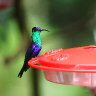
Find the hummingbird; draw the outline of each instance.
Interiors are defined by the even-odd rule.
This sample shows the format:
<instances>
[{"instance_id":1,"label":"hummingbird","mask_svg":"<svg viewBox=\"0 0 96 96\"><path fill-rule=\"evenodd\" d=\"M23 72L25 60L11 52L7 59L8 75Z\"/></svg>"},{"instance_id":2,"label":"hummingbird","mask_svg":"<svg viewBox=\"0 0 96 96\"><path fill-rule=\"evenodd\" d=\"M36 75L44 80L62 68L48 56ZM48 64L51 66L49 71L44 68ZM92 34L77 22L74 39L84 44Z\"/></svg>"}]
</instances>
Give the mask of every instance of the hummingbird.
<instances>
[{"instance_id":1,"label":"hummingbird","mask_svg":"<svg viewBox=\"0 0 96 96\"><path fill-rule=\"evenodd\" d=\"M42 31L46 31L50 32L48 30L40 28L41 27L33 27L32 29L32 33L31 40L32 40L30 45L26 52L25 56L24 63L18 75L18 77L20 77L21 78L24 72L25 72L29 69L28 62L31 58L33 58L37 57L42 48L42 44L40 36L40 34Z\"/></svg>"}]
</instances>

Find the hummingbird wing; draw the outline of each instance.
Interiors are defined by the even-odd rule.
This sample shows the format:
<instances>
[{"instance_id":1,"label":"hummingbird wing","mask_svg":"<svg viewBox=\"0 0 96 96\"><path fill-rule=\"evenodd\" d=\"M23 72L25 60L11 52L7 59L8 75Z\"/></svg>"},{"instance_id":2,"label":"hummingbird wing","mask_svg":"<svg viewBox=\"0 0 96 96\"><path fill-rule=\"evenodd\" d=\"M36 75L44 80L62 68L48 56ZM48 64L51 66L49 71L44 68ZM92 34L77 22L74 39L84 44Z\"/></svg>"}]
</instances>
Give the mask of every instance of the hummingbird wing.
<instances>
[{"instance_id":1,"label":"hummingbird wing","mask_svg":"<svg viewBox=\"0 0 96 96\"><path fill-rule=\"evenodd\" d=\"M39 53L41 49L41 47L36 44L32 42L30 46L27 50L25 56L24 64L23 65L18 75L18 77L20 77L21 78L23 74L23 72L25 72L29 69L28 62L30 59L36 57Z\"/></svg>"}]
</instances>

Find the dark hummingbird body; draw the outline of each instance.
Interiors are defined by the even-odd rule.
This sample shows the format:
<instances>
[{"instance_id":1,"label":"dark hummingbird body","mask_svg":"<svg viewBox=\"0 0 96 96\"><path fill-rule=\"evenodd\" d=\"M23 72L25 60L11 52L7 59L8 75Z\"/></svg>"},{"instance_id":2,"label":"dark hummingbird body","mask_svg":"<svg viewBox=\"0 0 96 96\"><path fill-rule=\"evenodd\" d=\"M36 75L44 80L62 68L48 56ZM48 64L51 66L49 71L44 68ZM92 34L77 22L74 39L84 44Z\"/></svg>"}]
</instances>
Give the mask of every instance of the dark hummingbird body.
<instances>
[{"instance_id":1,"label":"dark hummingbird body","mask_svg":"<svg viewBox=\"0 0 96 96\"><path fill-rule=\"evenodd\" d=\"M42 47L40 36L41 31L49 31L45 29L41 29L40 27L33 27L32 30L32 38L31 36L32 40L31 44L27 50L25 57L24 63L23 66L20 71L18 75L18 77L20 77L21 78L23 74L23 72L25 72L29 69L28 62L30 59L35 57L38 56L39 52L41 51Z\"/></svg>"}]
</instances>

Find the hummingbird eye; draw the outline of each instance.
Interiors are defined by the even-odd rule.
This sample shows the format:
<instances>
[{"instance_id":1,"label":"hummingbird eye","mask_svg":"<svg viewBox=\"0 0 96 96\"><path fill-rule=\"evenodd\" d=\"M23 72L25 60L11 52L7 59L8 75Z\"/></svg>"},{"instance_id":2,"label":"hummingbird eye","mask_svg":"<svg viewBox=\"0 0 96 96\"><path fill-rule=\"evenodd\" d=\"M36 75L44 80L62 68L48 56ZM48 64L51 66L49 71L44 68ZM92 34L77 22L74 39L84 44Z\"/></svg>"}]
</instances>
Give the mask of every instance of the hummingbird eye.
<instances>
[{"instance_id":1,"label":"hummingbird eye","mask_svg":"<svg viewBox=\"0 0 96 96\"><path fill-rule=\"evenodd\" d=\"M39 27L34 27L33 26L32 31L40 31L43 30Z\"/></svg>"}]
</instances>

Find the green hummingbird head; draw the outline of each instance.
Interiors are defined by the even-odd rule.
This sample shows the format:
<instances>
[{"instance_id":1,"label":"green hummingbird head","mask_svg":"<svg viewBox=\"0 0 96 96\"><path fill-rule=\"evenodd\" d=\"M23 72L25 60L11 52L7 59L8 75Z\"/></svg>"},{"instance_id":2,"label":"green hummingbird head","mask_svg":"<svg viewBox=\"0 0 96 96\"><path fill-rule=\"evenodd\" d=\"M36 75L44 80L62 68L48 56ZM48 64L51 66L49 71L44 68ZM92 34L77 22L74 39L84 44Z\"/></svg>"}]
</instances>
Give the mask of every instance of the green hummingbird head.
<instances>
[{"instance_id":1,"label":"green hummingbird head","mask_svg":"<svg viewBox=\"0 0 96 96\"><path fill-rule=\"evenodd\" d=\"M32 30L32 34L31 38L32 36L32 41L39 45L39 46L43 45L41 43L40 34L43 30L44 31L50 32L48 30L40 28L41 27L33 27Z\"/></svg>"}]
</instances>

